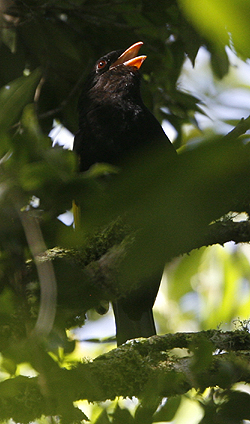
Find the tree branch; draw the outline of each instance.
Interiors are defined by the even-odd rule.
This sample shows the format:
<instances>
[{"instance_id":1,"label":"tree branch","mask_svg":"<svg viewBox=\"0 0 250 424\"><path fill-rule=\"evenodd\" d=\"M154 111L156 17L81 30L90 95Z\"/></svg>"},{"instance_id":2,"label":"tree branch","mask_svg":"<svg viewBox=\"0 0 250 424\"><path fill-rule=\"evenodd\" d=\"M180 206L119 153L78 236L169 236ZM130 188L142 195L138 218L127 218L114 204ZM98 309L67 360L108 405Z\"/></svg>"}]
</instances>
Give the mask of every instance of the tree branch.
<instances>
[{"instance_id":1,"label":"tree branch","mask_svg":"<svg viewBox=\"0 0 250 424\"><path fill-rule=\"evenodd\" d=\"M47 250L43 255L39 255L38 260L44 263L52 261L57 279L60 283L58 286L59 306L72 308L72 315L74 315L75 308L79 308L79 312L84 313L90 308L97 307L101 300L113 301L127 294L138 282L131 279L130 284L124 284L120 276L123 262L133 243L133 237L127 235L124 230L123 240L119 242L119 238L118 233L122 231L118 224L110 232L114 231L114 234L109 234L110 237L117 240L114 245L106 245L106 237L104 237L104 241L105 245L101 249L101 243L102 233L98 241L98 247L93 241L93 245L89 244L91 261L85 256L86 252L73 249L65 249L57 247ZM229 219L215 222L207 227L207 231L195 238L192 243L191 248L177 252L177 254L185 254L194 249L215 244L224 244L229 241L234 241L235 243L250 242L250 221L234 222ZM29 270L26 283L34 280L35 265L29 262L27 266ZM64 299L61 302L61 293ZM71 284L72 280L75 281L74 285ZM102 249L104 253L100 255Z\"/></svg>"},{"instance_id":2,"label":"tree branch","mask_svg":"<svg viewBox=\"0 0 250 424\"><path fill-rule=\"evenodd\" d=\"M122 346L96 358L93 362L86 364L81 364L73 371L71 378L76 378L75 384L78 389L77 398L98 401L115 398L117 396L129 397L136 396L140 398L150 384L153 388L161 386L161 396L170 396L186 392L192 387L198 388L218 385L225 388L223 377L220 372L226 363L231 365L229 380L224 375L225 381L231 385L239 381L250 382L249 360L248 356L241 352L250 348L250 336L247 331L223 332L215 330L210 330L197 333L186 333L168 334L161 336L156 336L146 339L139 339L129 342ZM200 368L195 366L195 349L203 344L210 353L208 358ZM184 357L178 357L170 351L175 348L186 349L191 349ZM79 381L93 381L92 385L81 385ZM217 348L221 352L213 355Z\"/></svg>"},{"instance_id":3,"label":"tree branch","mask_svg":"<svg viewBox=\"0 0 250 424\"><path fill-rule=\"evenodd\" d=\"M208 246L216 244L220 244L223 245L227 242L232 241L236 243L236 244L250 242L250 223L248 220L244 221L236 222L230 219L225 219L220 221L217 221L209 226L206 233L202 234L199 241L198 239L194 244L195 248L199 248L203 246ZM181 252L184 253L189 253L187 252Z\"/></svg>"},{"instance_id":4,"label":"tree branch","mask_svg":"<svg viewBox=\"0 0 250 424\"><path fill-rule=\"evenodd\" d=\"M48 372L43 376L44 382L39 377L29 378L21 376L0 383L0 388L2 395L0 401L0 419L5 419L12 415L13 410L11 402L6 402L5 395L6 391L5 387L8 383L8 390L14 393L15 406L23 406L16 410L15 421L23 421L23 415L27 423L39 417L45 410L52 415L60 415L63 407L58 400L67 395L68 402L67 409L71 402L82 399L87 399L91 401L103 401L109 399L113 399L117 396L129 397L136 396L140 398L146 393L154 396L167 397L185 393L193 387L202 390L210 386L217 386L228 389L237 382L250 382L250 361L249 356L245 351L250 348L250 336L247 331L223 332L215 330L210 330L197 333L179 333L134 340L97 358L93 361L78 364L76 368L66 370L58 367L55 363L50 367L51 357L45 358ZM184 349L181 356L177 356L174 348ZM44 357L45 353L40 347L41 352L37 351L36 357ZM200 353L196 351L203 348L202 363L199 362ZM25 346L29 353L29 345ZM34 347L30 346L32 353Z\"/></svg>"}]
</instances>

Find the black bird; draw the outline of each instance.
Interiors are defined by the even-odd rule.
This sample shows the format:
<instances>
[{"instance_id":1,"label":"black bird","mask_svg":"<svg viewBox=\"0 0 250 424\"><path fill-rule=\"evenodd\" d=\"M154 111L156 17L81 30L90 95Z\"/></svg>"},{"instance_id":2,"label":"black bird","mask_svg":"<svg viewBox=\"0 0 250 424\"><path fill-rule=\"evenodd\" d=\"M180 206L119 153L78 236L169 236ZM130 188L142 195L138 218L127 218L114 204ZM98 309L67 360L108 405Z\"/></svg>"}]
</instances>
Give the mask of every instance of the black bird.
<instances>
[{"instance_id":1,"label":"black bird","mask_svg":"<svg viewBox=\"0 0 250 424\"><path fill-rule=\"evenodd\" d=\"M165 134L160 124L143 103L140 92L140 74L139 70L146 56L136 56L143 43L138 41L126 50L112 51L99 59L85 82L79 101L79 128L74 141L74 151L79 155L80 163L80 171L86 171L94 164L100 162L125 167L127 159L140 155L157 144L166 144L166 158L172 160L176 155L175 149ZM116 336L118 346L127 340L138 337L149 337L156 334L152 311L153 305L158 291L161 275L159 274L144 282L138 289L133 291L125 298L121 298L113 304L116 323Z\"/></svg>"}]
</instances>

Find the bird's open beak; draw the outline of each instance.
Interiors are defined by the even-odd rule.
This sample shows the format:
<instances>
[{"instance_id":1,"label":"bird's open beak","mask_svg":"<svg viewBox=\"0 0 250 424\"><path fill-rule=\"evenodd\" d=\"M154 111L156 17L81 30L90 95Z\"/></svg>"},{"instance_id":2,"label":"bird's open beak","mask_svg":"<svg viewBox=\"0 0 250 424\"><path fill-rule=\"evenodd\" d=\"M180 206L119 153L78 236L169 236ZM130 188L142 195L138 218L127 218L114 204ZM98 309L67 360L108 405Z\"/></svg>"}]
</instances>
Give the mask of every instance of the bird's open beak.
<instances>
[{"instance_id":1,"label":"bird's open beak","mask_svg":"<svg viewBox=\"0 0 250 424\"><path fill-rule=\"evenodd\" d=\"M124 51L119 57L112 65L110 68L111 69L121 64L125 65L126 66L134 66L138 69L139 69L146 58L148 56L143 55L141 56L137 56L138 53L140 49L143 44L143 42L137 42Z\"/></svg>"}]
</instances>

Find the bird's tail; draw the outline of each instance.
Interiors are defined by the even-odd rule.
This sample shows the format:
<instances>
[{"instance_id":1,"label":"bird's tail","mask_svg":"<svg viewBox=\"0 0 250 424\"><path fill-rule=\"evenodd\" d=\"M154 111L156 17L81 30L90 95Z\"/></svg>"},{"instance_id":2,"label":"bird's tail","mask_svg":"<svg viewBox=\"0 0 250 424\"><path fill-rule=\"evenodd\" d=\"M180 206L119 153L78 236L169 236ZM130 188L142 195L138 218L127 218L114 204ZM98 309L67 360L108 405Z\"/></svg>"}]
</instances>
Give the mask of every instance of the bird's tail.
<instances>
[{"instance_id":1,"label":"bird's tail","mask_svg":"<svg viewBox=\"0 0 250 424\"><path fill-rule=\"evenodd\" d=\"M115 317L116 325L116 337L118 346L124 343L128 340L136 338L143 337L147 338L156 334L156 331L153 316L152 308L149 308L142 312L142 313L138 319L131 319L126 313L123 308L122 302L118 300L115 302L113 302L113 308Z\"/></svg>"}]
</instances>

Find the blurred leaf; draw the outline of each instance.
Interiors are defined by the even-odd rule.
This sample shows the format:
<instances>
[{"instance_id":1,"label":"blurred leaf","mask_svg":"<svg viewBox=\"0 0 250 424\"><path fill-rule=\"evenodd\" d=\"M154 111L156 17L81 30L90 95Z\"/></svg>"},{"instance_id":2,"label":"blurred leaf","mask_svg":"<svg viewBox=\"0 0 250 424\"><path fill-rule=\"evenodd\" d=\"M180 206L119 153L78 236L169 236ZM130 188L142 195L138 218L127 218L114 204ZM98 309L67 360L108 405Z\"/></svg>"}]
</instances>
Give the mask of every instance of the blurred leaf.
<instances>
[{"instance_id":1,"label":"blurred leaf","mask_svg":"<svg viewBox=\"0 0 250 424\"><path fill-rule=\"evenodd\" d=\"M0 156L3 162L5 162L9 158L11 146L12 146L12 141L10 135L5 132L1 132L1 129L0 132L0 137L1 141L0 146Z\"/></svg>"},{"instance_id":2,"label":"blurred leaf","mask_svg":"<svg viewBox=\"0 0 250 424\"><path fill-rule=\"evenodd\" d=\"M6 26L6 28L3 28L1 32L1 39L4 44L9 48L12 53L15 53L16 49L16 32L13 28L9 27L8 29L7 24L7 23L2 21L1 17L0 16L0 21L3 26L3 27Z\"/></svg>"},{"instance_id":3,"label":"blurred leaf","mask_svg":"<svg viewBox=\"0 0 250 424\"><path fill-rule=\"evenodd\" d=\"M4 66L0 66L0 88L12 81L18 78L23 75L23 72L26 66L26 61L24 49L24 46L19 44L14 55L4 43L0 47L0 53L1 63L4 63Z\"/></svg>"},{"instance_id":4,"label":"blurred leaf","mask_svg":"<svg viewBox=\"0 0 250 424\"><path fill-rule=\"evenodd\" d=\"M1 367L12 376L15 374L17 367L16 363L10 359L6 358L3 358L1 363Z\"/></svg>"},{"instance_id":5,"label":"blurred leaf","mask_svg":"<svg viewBox=\"0 0 250 424\"><path fill-rule=\"evenodd\" d=\"M40 24L43 35L51 45L52 49L51 47L51 52L54 51L56 53L57 48L64 56L64 57L77 62L80 60L80 55L78 50L74 44L73 39L71 39L71 34L67 27L62 22L57 25L52 21L46 20L42 20Z\"/></svg>"},{"instance_id":6,"label":"blurred leaf","mask_svg":"<svg viewBox=\"0 0 250 424\"><path fill-rule=\"evenodd\" d=\"M210 50L211 54L211 65L214 72L217 77L221 79L222 78L228 73L230 65L228 56L225 50L225 47L219 48L217 46L217 50L215 47L215 49L211 48Z\"/></svg>"},{"instance_id":7,"label":"blurred leaf","mask_svg":"<svg viewBox=\"0 0 250 424\"><path fill-rule=\"evenodd\" d=\"M109 424L112 422L109 419L106 409L104 409L98 417L94 424Z\"/></svg>"},{"instance_id":8,"label":"blurred leaf","mask_svg":"<svg viewBox=\"0 0 250 424\"><path fill-rule=\"evenodd\" d=\"M128 409L122 408L117 404L115 410L112 415L113 419L112 423L115 424L130 424L134 423L134 420L131 414Z\"/></svg>"},{"instance_id":9,"label":"blurred leaf","mask_svg":"<svg viewBox=\"0 0 250 424\"><path fill-rule=\"evenodd\" d=\"M139 405L140 406L136 409L135 418L134 420L135 424L152 424L153 422L153 416L152 418L153 412L150 407L148 409L147 406L143 406Z\"/></svg>"},{"instance_id":10,"label":"blurred leaf","mask_svg":"<svg viewBox=\"0 0 250 424\"><path fill-rule=\"evenodd\" d=\"M203 418L200 423L203 424L210 424L211 422L215 422L219 424L242 424L242 421L249 420L250 414L250 410L249 403L250 397L248 393L234 390L229 390L213 389L211 394L209 398L204 401L203 406L205 413Z\"/></svg>"},{"instance_id":11,"label":"blurred leaf","mask_svg":"<svg viewBox=\"0 0 250 424\"><path fill-rule=\"evenodd\" d=\"M20 116L25 105L33 100L35 90L39 81L41 77L41 69L38 68L34 71L27 77L21 77L5 86L0 89L0 125L1 129L7 128L16 123Z\"/></svg>"},{"instance_id":12,"label":"blurred leaf","mask_svg":"<svg viewBox=\"0 0 250 424\"><path fill-rule=\"evenodd\" d=\"M176 396L168 399L164 402L164 403L154 415L153 418L153 422L159 422L172 421L180 405L181 401L181 396Z\"/></svg>"},{"instance_id":13,"label":"blurred leaf","mask_svg":"<svg viewBox=\"0 0 250 424\"><path fill-rule=\"evenodd\" d=\"M190 346L190 350L193 351L194 355L192 361L192 367L194 374L197 373L201 373L207 369L212 364L214 348L213 343L208 340L204 338L201 337L198 341L196 341L195 345ZM201 387L201 391L202 390L206 389Z\"/></svg>"},{"instance_id":14,"label":"blurred leaf","mask_svg":"<svg viewBox=\"0 0 250 424\"><path fill-rule=\"evenodd\" d=\"M218 416L221 423L234 424L241 424L243 420L250 420L250 396L248 393L237 391L229 391L225 397L225 401L219 409L218 407Z\"/></svg>"},{"instance_id":15,"label":"blurred leaf","mask_svg":"<svg viewBox=\"0 0 250 424\"><path fill-rule=\"evenodd\" d=\"M18 396L20 388L22 388L23 385L26 381L26 377L18 376L20 377L13 379L15 380L6 380L0 383L0 393L1 397L9 398L13 398L17 396Z\"/></svg>"},{"instance_id":16,"label":"blurred leaf","mask_svg":"<svg viewBox=\"0 0 250 424\"><path fill-rule=\"evenodd\" d=\"M188 23L183 20L183 24L182 24L180 36L185 46L185 50L187 54L193 65L194 67L195 63L195 60L199 49L201 45L202 41L198 36L198 35L194 30Z\"/></svg>"},{"instance_id":17,"label":"blurred leaf","mask_svg":"<svg viewBox=\"0 0 250 424\"><path fill-rule=\"evenodd\" d=\"M171 299L177 300L191 289L190 283L193 277L198 271L199 266L202 259L205 248L193 250L189 255L185 255L181 257L175 267L168 271L168 288Z\"/></svg>"},{"instance_id":18,"label":"blurred leaf","mask_svg":"<svg viewBox=\"0 0 250 424\"><path fill-rule=\"evenodd\" d=\"M236 50L245 58L250 58L250 53L249 41L250 35L249 25L250 7L249 0L241 0L240 2L236 2L233 0L224 0L219 2L215 0L179 0L178 2L183 9L188 18L192 21L195 26L200 33L215 44L221 47L230 44L230 38Z\"/></svg>"},{"instance_id":19,"label":"blurred leaf","mask_svg":"<svg viewBox=\"0 0 250 424\"><path fill-rule=\"evenodd\" d=\"M88 207L93 200L93 209L90 214L86 211L84 221L91 229L91 225L111 220L118 215L123 215L126 211L126 219L133 229L141 229L137 236L134 244L126 259L127 270L123 269L124 275L124 281L131 279L131 273L135 272L136 279L147 278L163 266L164 261L182 251L188 251L196 234L197 238L211 221L217 219L234 207L234 199L246 198L249 187L247 183L250 176L248 149L243 148L241 142L230 143L223 139L201 145L197 148L179 155L177 161L169 162L163 146L161 150L143 157L141 161L137 158L136 165L132 165L118 177L110 181L105 196L101 199L89 198ZM101 206L102 216L97 212ZM99 205L95 204L96 199Z\"/></svg>"},{"instance_id":20,"label":"blurred leaf","mask_svg":"<svg viewBox=\"0 0 250 424\"><path fill-rule=\"evenodd\" d=\"M14 313L15 309L15 303L13 293L10 289L5 288L1 293L0 298L0 310L2 315L4 314L9 315Z\"/></svg>"}]
</instances>

